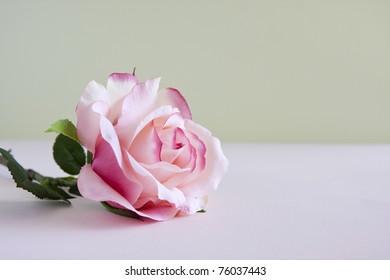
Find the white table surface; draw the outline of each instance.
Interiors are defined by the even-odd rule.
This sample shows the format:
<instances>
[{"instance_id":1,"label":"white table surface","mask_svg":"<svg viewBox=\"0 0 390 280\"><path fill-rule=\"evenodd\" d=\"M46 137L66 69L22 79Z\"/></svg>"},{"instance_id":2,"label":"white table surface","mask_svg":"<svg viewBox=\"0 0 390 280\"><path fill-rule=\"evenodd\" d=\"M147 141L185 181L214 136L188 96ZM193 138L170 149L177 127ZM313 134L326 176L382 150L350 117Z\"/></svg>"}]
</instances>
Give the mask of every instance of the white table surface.
<instances>
[{"instance_id":1,"label":"white table surface","mask_svg":"<svg viewBox=\"0 0 390 280\"><path fill-rule=\"evenodd\" d=\"M99 204L82 198L74 199L71 206L60 202L40 201L25 191L16 188L6 168L0 166L0 259L390 259L390 145L314 145L292 144L228 144L222 145L230 163L229 171L219 188L210 198L207 213L177 218L167 222L144 222L112 214ZM24 165L51 176L63 176L51 157L51 141L22 141L0 140L0 148L12 148L14 156Z\"/></svg>"}]
</instances>

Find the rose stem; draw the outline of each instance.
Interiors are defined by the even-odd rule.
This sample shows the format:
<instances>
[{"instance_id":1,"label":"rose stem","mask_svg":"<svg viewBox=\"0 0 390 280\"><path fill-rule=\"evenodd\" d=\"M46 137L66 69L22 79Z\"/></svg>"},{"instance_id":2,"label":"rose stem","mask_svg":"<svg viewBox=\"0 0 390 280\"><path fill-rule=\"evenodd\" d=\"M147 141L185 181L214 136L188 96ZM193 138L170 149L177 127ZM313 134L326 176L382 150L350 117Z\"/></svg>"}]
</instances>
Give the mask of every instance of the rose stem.
<instances>
[{"instance_id":1,"label":"rose stem","mask_svg":"<svg viewBox=\"0 0 390 280\"><path fill-rule=\"evenodd\" d=\"M40 183L44 181L48 182L50 185L68 187L76 187L77 185L77 179L75 178L70 177L66 178L56 178L44 176L41 174L32 169L27 169L26 171L28 178L32 181L34 180ZM8 162L4 157L0 155L0 165L7 166Z\"/></svg>"}]
</instances>

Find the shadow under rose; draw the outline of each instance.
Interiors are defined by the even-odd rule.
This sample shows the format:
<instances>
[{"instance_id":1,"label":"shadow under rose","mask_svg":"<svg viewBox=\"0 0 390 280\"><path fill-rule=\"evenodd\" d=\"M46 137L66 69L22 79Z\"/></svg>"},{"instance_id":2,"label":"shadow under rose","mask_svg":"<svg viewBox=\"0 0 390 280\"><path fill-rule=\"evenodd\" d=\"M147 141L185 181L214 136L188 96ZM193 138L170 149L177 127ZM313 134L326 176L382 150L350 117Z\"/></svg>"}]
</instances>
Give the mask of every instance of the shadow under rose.
<instances>
[{"instance_id":1,"label":"shadow under rose","mask_svg":"<svg viewBox=\"0 0 390 280\"><path fill-rule=\"evenodd\" d=\"M72 225L76 225L81 228L87 229L108 230L122 228L128 228L144 226L157 223L149 220L140 220L128 217L117 215L110 212L98 203L84 205L83 209L79 211L79 215L72 221Z\"/></svg>"},{"instance_id":2,"label":"shadow under rose","mask_svg":"<svg viewBox=\"0 0 390 280\"><path fill-rule=\"evenodd\" d=\"M118 228L127 228L143 226L156 222L146 220L144 221L117 215L111 213L98 203L87 201L82 202L76 201L81 199L72 200L72 205L59 201L33 200L9 201L1 201L0 206L0 221L4 228L28 226L32 229L47 228L51 230L69 230L73 229L84 230L92 229L97 230L106 230Z\"/></svg>"}]
</instances>

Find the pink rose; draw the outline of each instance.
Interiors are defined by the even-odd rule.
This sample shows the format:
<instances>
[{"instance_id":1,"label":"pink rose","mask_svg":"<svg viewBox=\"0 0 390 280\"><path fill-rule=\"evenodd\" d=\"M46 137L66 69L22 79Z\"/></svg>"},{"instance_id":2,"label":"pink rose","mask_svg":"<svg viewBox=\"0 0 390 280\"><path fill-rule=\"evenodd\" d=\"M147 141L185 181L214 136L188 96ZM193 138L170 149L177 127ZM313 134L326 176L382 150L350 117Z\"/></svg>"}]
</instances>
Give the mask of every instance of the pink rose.
<instances>
[{"instance_id":1,"label":"pink rose","mask_svg":"<svg viewBox=\"0 0 390 280\"><path fill-rule=\"evenodd\" d=\"M88 84L77 106L77 133L82 144L93 153L93 161L82 168L78 180L78 187L84 198L107 203L116 208L131 210L140 216L160 221L170 219L179 214L191 214L204 209L210 193L217 188L227 169L228 163L221 149L220 141L211 135L208 130L192 121L191 112L184 98L176 89L170 88L158 91L160 78L154 78L140 84L134 75L123 73L113 73L108 79L107 88L93 81Z\"/></svg>"}]
</instances>

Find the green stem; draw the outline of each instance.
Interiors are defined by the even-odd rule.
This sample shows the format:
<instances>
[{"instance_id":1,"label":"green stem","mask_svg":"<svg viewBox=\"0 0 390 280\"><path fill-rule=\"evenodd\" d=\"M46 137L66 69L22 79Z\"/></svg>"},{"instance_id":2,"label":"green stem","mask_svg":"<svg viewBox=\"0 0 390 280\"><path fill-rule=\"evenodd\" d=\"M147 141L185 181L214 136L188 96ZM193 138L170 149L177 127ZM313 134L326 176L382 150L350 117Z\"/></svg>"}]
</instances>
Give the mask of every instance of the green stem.
<instances>
[{"instance_id":1,"label":"green stem","mask_svg":"<svg viewBox=\"0 0 390 280\"><path fill-rule=\"evenodd\" d=\"M44 183L48 184L52 186L73 187L77 187L77 179L73 177L61 177L57 178L45 176L31 169L27 169L27 174L30 180L34 180L40 183Z\"/></svg>"},{"instance_id":2,"label":"green stem","mask_svg":"<svg viewBox=\"0 0 390 280\"><path fill-rule=\"evenodd\" d=\"M26 171L29 179L32 181L36 181L40 183L44 182L52 186L73 187L77 187L77 179L73 177L59 177L57 178L45 176L36 171L32 169L27 169ZM7 166L8 162L8 160L4 157L0 155L0 165L2 165Z\"/></svg>"},{"instance_id":3,"label":"green stem","mask_svg":"<svg viewBox=\"0 0 390 280\"><path fill-rule=\"evenodd\" d=\"M68 193L70 193L81 196L77 186L77 178L73 177L62 177L56 178L45 176L31 169L26 169L19 164L10 153L10 152L0 148L0 165L7 166L15 182L17 187L21 188L31 193L41 199L46 198L56 200L62 200L70 203L68 199L75 198ZM59 187L67 187L70 188L66 191Z\"/></svg>"}]
</instances>

